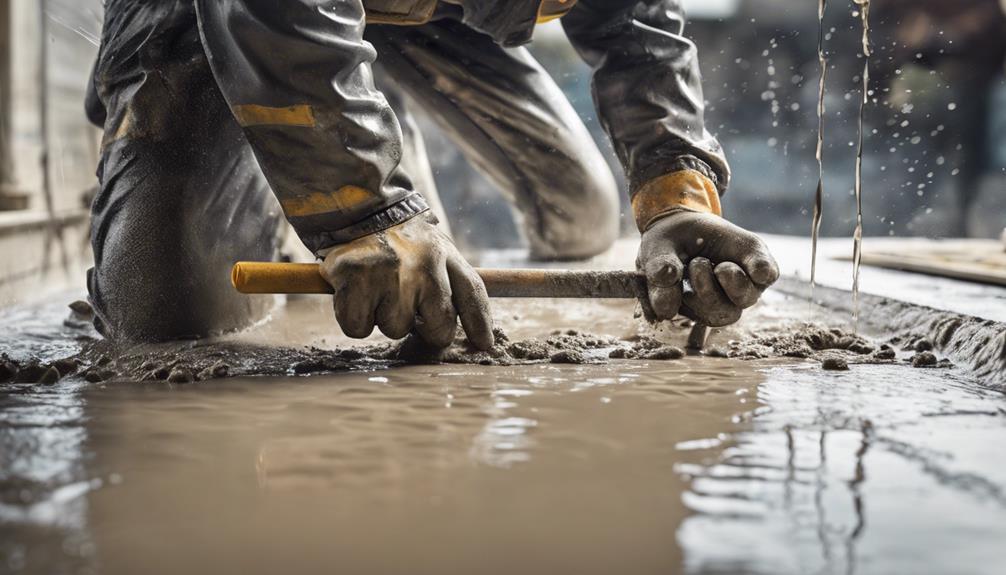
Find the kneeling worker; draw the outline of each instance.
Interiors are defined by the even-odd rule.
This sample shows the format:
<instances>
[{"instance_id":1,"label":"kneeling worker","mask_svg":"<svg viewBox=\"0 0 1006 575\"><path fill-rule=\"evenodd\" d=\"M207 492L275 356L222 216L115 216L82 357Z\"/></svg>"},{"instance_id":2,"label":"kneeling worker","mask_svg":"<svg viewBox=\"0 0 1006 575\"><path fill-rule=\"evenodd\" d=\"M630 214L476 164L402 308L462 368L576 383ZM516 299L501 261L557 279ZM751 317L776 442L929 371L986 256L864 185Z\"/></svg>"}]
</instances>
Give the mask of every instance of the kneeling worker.
<instances>
[{"instance_id":1,"label":"kneeling worker","mask_svg":"<svg viewBox=\"0 0 1006 575\"><path fill-rule=\"evenodd\" d=\"M636 266L647 275L650 305L660 319L671 319L686 303L700 320L714 327L734 322L779 275L764 242L721 217L720 196L728 186L729 170L719 144L704 128L703 103L695 46L682 35L683 17L678 0L178 0L149 2L107 0L103 36L87 105L89 117L104 129L98 193L92 208L95 263L87 283L104 335L129 342L200 336L248 325L264 312L229 287L227 269L236 261L275 259L280 218L284 215L307 247L323 260L322 273L335 289L335 315L345 334L364 338L376 327L393 339L414 330L436 346L452 341L458 317L470 340L482 349L494 343L486 289L429 211L437 195L401 94L420 106L452 136L470 161L500 187L520 211L534 258L583 259L607 249L618 233L618 200L614 180L586 130L556 85L524 49L537 23L559 17L570 40L592 70L597 111L624 168L642 241ZM694 291L682 294L686 270Z\"/></svg>"}]
</instances>

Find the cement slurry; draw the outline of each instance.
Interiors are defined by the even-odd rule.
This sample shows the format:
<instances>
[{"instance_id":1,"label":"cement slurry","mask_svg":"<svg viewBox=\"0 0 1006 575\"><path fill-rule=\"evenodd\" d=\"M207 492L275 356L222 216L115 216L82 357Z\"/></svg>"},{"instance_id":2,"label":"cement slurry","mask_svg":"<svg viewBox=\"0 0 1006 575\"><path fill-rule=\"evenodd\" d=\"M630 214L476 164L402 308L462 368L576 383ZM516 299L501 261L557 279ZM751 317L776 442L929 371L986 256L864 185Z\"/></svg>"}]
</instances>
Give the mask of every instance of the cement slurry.
<instances>
[{"instance_id":1,"label":"cement slurry","mask_svg":"<svg viewBox=\"0 0 1006 575\"><path fill-rule=\"evenodd\" d=\"M0 383L0 572L305 572L310 571L448 573L612 573L999 572L1006 523L1006 397L963 360L944 367L910 367L964 353L952 343L966 331L918 319L936 317L919 307L863 298L883 313L858 336L851 332L843 293L826 308L800 298L772 290L740 325L711 333L707 357L681 356L674 349L683 346L687 328L648 325L634 317L631 301L500 301L497 322L509 339L500 356L454 357L477 363L399 366L393 348L376 336L355 352L333 326L330 303L323 298L296 298L249 332L208 341L93 353L53 384ZM20 364L31 354L46 368L92 344L87 328L62 323L70 296L1 312L0 346ZM84 382L90 369L107 369L104 381ZM874 293L869 268L863 268L863 293ZM170 377L180 366L199 382ZM848 371L824 370L824 362L847 364Z\"/></svg>"}]
</instances>

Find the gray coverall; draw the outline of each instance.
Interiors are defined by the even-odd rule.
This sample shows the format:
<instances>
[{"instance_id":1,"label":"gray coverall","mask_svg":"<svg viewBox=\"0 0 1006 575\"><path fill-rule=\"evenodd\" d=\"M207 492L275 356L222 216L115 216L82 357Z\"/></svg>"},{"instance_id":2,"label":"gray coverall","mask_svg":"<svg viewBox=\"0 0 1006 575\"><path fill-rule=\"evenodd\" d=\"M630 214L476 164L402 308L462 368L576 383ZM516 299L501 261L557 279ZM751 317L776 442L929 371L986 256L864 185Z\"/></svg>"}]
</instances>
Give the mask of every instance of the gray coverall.
<instances>
[{"instance_id":1,"label":"gray coverall","mask_svg":"<svg viewBox=\"0 0 1006 575\"><path fill-rule=\"evenodd\" d=\"M252 299L233 293L227 271L236 260L272 260L277 254L277 226L284 214L306 246L315 252L388 228L427 210L429 205L403 166L402 155L422 142L403 142L403 130L387 98L375 86L372 67L376 60L387 83L401 89L452 136L470 161L510 196L521 213L532 248L540 257L585 257L606 249L617 233L618 207L614 181L590 136L556 85L523 47L544 10L540 0L107 0L102 41L87 107L90 119L104 128L98 195L93 203L92 241L96 263L87 280L101 330L108 336L134 341L196 337L245 325L262 314ZM682 36L683 18L678 0L578 0L562 21L571 42L594 71L593 88L599 116L623 165L632 192L657 177L688 168L703 173L723 192L729 172L718 143L704 130L702 98L695 46Z\"/></svg>"}]
</instances>

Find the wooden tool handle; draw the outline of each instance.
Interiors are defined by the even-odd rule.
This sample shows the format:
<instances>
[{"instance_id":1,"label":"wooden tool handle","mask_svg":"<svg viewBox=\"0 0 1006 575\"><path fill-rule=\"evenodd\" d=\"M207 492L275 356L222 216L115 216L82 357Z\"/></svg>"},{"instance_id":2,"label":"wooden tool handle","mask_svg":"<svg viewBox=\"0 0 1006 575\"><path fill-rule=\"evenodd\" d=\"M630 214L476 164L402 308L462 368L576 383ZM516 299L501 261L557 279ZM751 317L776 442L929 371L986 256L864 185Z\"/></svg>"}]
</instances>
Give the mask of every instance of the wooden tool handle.
<instances>
[{"instance_id":1,"label":"wooden tool handle","mask_svg":"<svg viewBox=\"0 0 1006 575\"><path fill-rule=\"evenodd\" d=\"M483 269L475 269L483 280L490 296L500 298L605 298L638 299L647 307L645 278L636 272L622 271L583 271L536 269ZM334 289L321 275L318 264L258 262L239 262L234 265L231 275L233 285L239 292L247 294L332 294ZM696 322L688 339L688 348L702 350L709 328ZM690 318L696 317L687 306L682 306L681 313Z\"/></svg>"},{"instance_id":2,"label":"wooden tool handle","mask_svg":"<svg viewBox=\"0 0 1006 575\"><path fill-rule=\"evenodd\" d=\"M645 279L635 272L623 271L584 271L533 269L476 269L477 273L481 276L491 297L562 298L626 298L633 299L645 293ZM332 288L320 274L318 264L275 263L269 262L238 262L233 267L231 277L233 285L239 292L249 294L332 294Z\"/></svg>"},{"instance_id":3,"label":"wooden tool handle","mask_svg":"<svg viewBox=\"0 0 1006 575\"><path fill-rule=\"evenodd\" d=\"M232 284L239 292L248 294L333 294L332 286L320 275L319 264L299 263L251 262L237 262L232 269L231 276Z\"/></svg>"}]
</instances>

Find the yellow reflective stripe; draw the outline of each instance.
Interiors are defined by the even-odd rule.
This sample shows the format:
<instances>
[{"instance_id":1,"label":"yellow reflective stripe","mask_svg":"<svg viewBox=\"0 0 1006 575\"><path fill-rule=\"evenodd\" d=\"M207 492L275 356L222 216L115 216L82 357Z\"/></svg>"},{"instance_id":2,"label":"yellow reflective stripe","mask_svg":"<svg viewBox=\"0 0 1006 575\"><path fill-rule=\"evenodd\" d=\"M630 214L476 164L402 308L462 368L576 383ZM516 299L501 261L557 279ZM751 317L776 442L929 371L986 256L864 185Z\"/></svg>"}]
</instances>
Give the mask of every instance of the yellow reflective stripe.
<instances>
[{"instance_id":1,"label":"yellow reflective stripe","mask_svg":"<svg viewBox=\"0 0 1006 575\"><path fill-rule=\"evenodd\" d=\"M639 231L645 231L654 219L675 208L684 208L718 215L722 215L719 193L711 180L699 171L690 169L684 169L655 179L642 186L632 199L632 206Z\"/></svg>"},{"instance_id":2,"label":"yellow reflective stripe","mask_svg":"<svg viewBox=\"0 0 1006 575\"><path fill-rule=\"evenodd\" d=\"M307 216L337 211L344 211L355 207L373 198L375 194L364 188L350 185L343 187L332 193L313 193L307 196L282 199L281 204L287 216Z\"/></svg>"},{"instance_id":3,"label":"yellow reflective stripe","mask_svg":"<svg viewBox=\"0 0 1006 575\"><path fill-rule=\"evenodd\" d=\"M567 14L572 8L576 4L577 0L542 0L538 13L537 20L538 24L546 23L560 18Z\"/></svg>"},{"instance_id":4,"label":"yellow reflective stripe","mask_svg":"<svg viewBox=\"0 0 1006 575\"><path fill-rule=\"evenodd\" d=\"M125 137L130 133L132 126L132 109L128 107L112 139L112 141L115 141Z\"/></svg>"},{"instance_id":5,"label":"yellow reflective stripe","mask_svg":"<svg viewBox=\"0 0 1006 575\"><path fill-rule=\"evenodd\" d=\"M233 105L233 114L241 126L245 127L265 125L273 125L303 127L316 127L316 121L312 107L308 105L296 105L285 107L270 107L253 104Z\"/></svg>"},{"instance_id":6,"label":"yellow reflective stripe","mask_svg":"<svg viewBox=\"0 0 1006 575\"><path fill-rule=\"evenodd\" d=\"M134 125L135 121L131 102L127 102L127 107L122 113L114 132L108 130L106 125L106 129L103 133L101 145L102 149L114 143L127 138L137 138L141 136ZM113 121L113 118L108 119Z\"/></svg>"}]
</instances>

